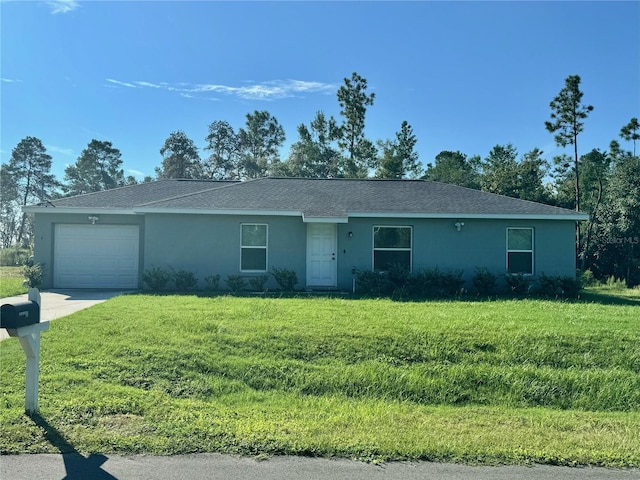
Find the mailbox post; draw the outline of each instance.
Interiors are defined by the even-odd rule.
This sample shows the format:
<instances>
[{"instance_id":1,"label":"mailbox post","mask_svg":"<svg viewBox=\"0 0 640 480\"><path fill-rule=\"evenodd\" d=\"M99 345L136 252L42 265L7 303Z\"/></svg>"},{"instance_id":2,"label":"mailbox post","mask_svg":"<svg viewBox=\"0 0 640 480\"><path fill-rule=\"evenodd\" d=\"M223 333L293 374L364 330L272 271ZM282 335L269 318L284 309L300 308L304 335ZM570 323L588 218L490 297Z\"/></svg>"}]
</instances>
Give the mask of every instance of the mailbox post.
<instances>
[{"instance_id":1,"label":"mailbox post","mask_svg":"<svg viewBox=\"0 0 640 480\"><path fill-rule=\"evenodd\" d=\"M28 302L1 305L0 310L0 327L5 328L10 336L18 338L25 353L26 359L25 404L25 411L29 414L35 413L38 409L39 358L40 354L40 333L49 328L49 322L40 323L40 314L41 296L37 289L29 289Z\"/></svg>"}]
</instances>

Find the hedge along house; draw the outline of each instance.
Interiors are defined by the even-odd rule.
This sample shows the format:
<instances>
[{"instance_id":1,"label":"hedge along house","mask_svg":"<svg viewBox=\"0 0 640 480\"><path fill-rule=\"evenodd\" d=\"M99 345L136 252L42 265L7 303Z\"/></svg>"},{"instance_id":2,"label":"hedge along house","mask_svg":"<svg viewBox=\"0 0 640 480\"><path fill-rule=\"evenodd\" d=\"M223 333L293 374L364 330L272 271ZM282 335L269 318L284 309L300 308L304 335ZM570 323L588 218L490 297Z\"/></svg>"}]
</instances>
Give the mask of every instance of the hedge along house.
<instances>
[{"instance_id":1,"label":"hedge along house","mask_svg":"<svg viewBox=\"0 0 640 480\"><path fill-rule=\"evenodd\" d=\"M222 280L229 275L258 276L267 274L275 267L296 271L299 281L298 288L352 290L356 270L386 270L390 264L402 264L412 271L437 267L440 271L463 270L468 281L481 266L497 274L511 273L575 276L575 222L588 219L586 215L561 208L430 181L414 180L377 180L265 178L243 182L165 180L54 200L45 204L25 207L25 211L34 215L35 260L45 265L45 288L78 288L139 289L141 272L156 267L193 271L203 287L206 276L219 274ZM277 287L272 277L266 287Z\"/></svg>"}]
</instances>

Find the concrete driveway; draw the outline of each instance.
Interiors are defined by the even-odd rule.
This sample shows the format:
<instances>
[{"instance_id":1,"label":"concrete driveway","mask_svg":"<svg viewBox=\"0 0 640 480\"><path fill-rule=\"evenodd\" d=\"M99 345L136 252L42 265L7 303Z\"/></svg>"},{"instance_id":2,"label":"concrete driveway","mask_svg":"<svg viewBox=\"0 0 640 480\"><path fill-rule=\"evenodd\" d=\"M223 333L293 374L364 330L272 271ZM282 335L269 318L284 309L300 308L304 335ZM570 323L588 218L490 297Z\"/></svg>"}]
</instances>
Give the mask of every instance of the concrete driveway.
<instances>
[{"instance_id":1,"label":"concrete driveway","mask_svg":"<svg viewBox=\"0 0 640 480\"><path fill-rule=\"evenodd\" d=\"M50 290L41 292L41 321L48 321L63 317L107 300L124 293L120 291L75 290ZM0 305L27 301L27 293L19 296L4 298L0 299ZM4 329L0 329L0 341L9 338L7 331Z\"/></svg>"}]
</instances>

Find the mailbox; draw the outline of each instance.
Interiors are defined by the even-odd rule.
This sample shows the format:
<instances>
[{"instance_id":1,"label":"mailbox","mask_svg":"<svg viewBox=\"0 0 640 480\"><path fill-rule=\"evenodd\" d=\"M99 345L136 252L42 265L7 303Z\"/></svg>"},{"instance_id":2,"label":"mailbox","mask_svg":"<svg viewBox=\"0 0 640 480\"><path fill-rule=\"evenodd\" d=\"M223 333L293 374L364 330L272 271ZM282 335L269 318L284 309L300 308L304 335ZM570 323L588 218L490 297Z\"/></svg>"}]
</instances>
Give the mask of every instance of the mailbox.
<instances>
[{"instance_id":1,"label":"mailbox","mask_svg":"<svg viewBox=\"0 0 640 480\"><path fill-rule=\"evenodd\" d=\"M11 304L5 304L0 307L0 328L11 329L17 329L26 326L39 323L40 321L40 308L38 303L30 301Z\"/></svg>"}]
</instances>

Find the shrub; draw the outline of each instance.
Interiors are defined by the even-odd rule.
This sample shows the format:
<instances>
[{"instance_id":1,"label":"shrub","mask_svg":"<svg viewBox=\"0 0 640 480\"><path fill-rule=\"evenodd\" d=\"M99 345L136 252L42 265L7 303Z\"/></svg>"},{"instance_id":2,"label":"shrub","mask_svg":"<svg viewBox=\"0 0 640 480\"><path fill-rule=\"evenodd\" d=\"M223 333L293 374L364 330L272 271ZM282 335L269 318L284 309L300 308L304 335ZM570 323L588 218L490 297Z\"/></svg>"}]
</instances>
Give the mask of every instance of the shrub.
<instances>
[{"instance_id":1,"label":"shrub","mask_svg":"<svg viewBox=\"0 0 640 480\"><path fill-rule=\"evenodd\" d=\"M548 276L542 273L539 278L538 294L543 296L556 297L562 295L562 289L561 284L560 277L552 276Z\"/></svg>"},{"instance_id":2,"label":"shrub","mask_svg":"<svg viewBox=\"0 0 640 480\"><path fill-rule=\"evenodd\" d=\"M608 277L606 281L606 285L611 288L616 289L622 290L626 288L626 283L624 279L618 279L614 276L613 275L609 277Z\"/></svg>"},{"instance_id":3,"label":"shrub","mask_svg":"<svg viewBox=\"0 0 640 480\"><path fill-rule=\"evenodd\" d=\"M158 267L153 266L152 268L145 270L141 277L142 283L150 290L156 292L164 290L172 279L172 275L168 270Z\"/></svg>"},{"instance_id":4,"label":"shrub","mask_svg":"<svg viewBox=\"0 0 640 480\"><path fill-rule=\"evenodd\" d=\"M563 295L567 298L574 298L578 297L583 286L580 280L568 276L560 277L560 283Z\"/></svg>"},{"instance_id":5,"label":"shrub","mask_svg":"<svg viewBox=\"0 0 640 480\"><path fill-rule=\"evenodd\" d=\"M295 271L284 268L280 268L272 267L272 274L274 278L280 287L284 291L294 291L295 286L298 282L297 275Z\"/></svg>"},{"instance_id":6,"label":"shrub","mask_svg":"<svg viewBox=\"0 0 640 480\"><path fill-rule=\"evenodd\" d=\"M375 296L381 296L386 295L390 292L391 288L387 275L383 272L377 272L369 270L356 270L356 290L363 294Z\"/></svg>"},{"instance_id":7,"label":"shrub","mask_svg":"<svg viewBox=\"0 0 640 480\"><path fill-rule=\"evenodd\" d=\"M219 273L214 275L210 275L206 277L205 278L205 289L209 291L215 291L219 290L219 285L220 277Z\"/></svg>"},{"instance_id":8,"label":"shrub","mask_svg":"<svg viewBox=\"0 0 640 480\"><path fill-rule=\"evenodd\" d=\"M196 289L198 281L194 273L185 269L181 269L173 274L173 278L175 286L178 291L190 291Z\"/></svg>"},{"instance_id":9,"label":"shrub","mask_svg":"<svg viewBox=\"0 0 640 480\"><path fill-rule=\"evenodd\" d=\"M270 277L267 275L261 275L263 276L258 276L249 278L249 284L252 290L254 291L261 292L265 290L264 286Z\"/></svg>"},{"instance_id":10,"label":"shrub","mask_svg":"<svg viewBox=\"0 0 640 480\"><path fill-rule=\"evenodd\" d=\"M578 272L577 276L582 286L592 286L597 284L597 281L592 271L588 269L587 270Z\"/></svg>"},{"instance_id":11,"label":"shrub","mask_svg":"<svg viewBox=\"0 0 640 480\"><path fill-rule=\"evenodd\" d=\"M549 276L542 274L539 279L538 294L551 297L576 298L579 294L582 288L580 281L571 277L565 276Z\"/></svg>"},{"instance_id":12,"label":"shrub","mask_svg":"<svg viewBox=\"0 0 640 480\"><path fill-rule=\"evenodd\" d=\"M44 264L34 263L31 261L27 261L24 266L22 272L25 278L24 285L30 288L39 288L42 284L44 276Z\"/></svg>"},{"instance_id":13,"label":"shrub","mask_svg":"<svg viewBox=\"0 0 640 480\"><path fill-rule=\"evenodd\" d=\"M240 275L228 275L225 281L229 289L234 293L238 293L244 290L247 286L244 278Z\"/></svg>"},{"instance_id":14,"label":"shrub","mask_svg":"<svg viewBox=\"0 0 640 480\"><path fill-rule=\"evenodd\" d=\"M530 286L530 281L529 277L524 275L520 273L516 274L508 273L505 276L508 292L514 295L519 295L528 294Z\"/></svg>"},{"instance_id":15,"label":"shrub","mask_svg":"<svg viewBox=\"0 0 640 480\"><path fill-rule=\"evenodd\" d=\"M462 288L464 284L464 279L462 278L463 270L455 270L450 272L449 272L442 275L440 291L442 296L450 297L458 295L462 292Z\"/></svg>"},{"instance_id":16,"label":"shrub","mask_svg":"<svg viewBox=\"0 0 640 480\"><path fill-rule=\"evenodd\" d=\"M408 287L410 282L411 274L407 267L401 264L391 264L388 268L386 275L389 285L393 293L394 292L401 291Z\"/></svg>"},{"instance_id":17,"label":"shrub","mask_svg":"<svg viewBox=\"0 0 640 480\"><path fill-rule=\"evenodd\" d=\"M460 293L464 282L462 270L456 270L446 273L442 272L437 268L421 270L412 275L410 281L410 287L413 294L423 297L451 297Z\"/></svg>"},{"instance_id":18,"label":"shrub","mask_svg":"<svg viewBox=\"0 0 640 480\"><path fill-rule=\"evenodd\" d=\"M484 268L477 268L474 275L473 280L473 284L475 289L478 294L487 296L492 294L495 288L497 279L496 275L488 270L489 269L482 267Z\"/></svg>"}]
</instances>

